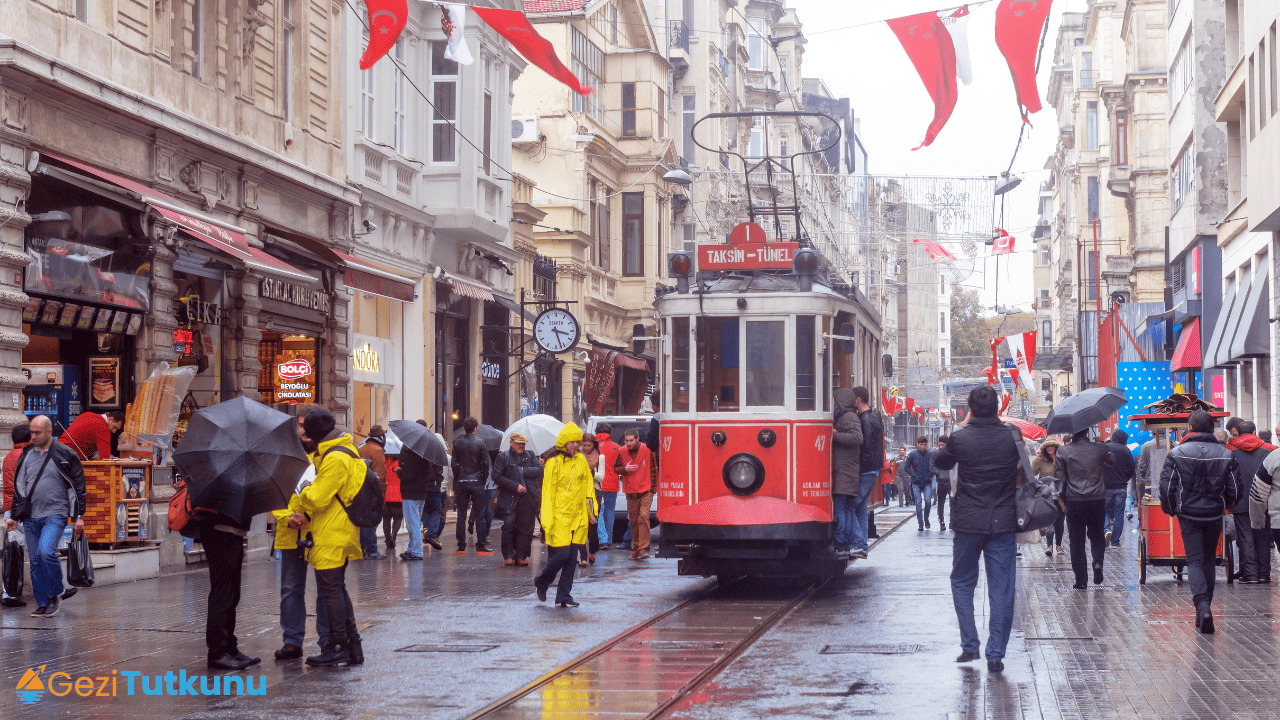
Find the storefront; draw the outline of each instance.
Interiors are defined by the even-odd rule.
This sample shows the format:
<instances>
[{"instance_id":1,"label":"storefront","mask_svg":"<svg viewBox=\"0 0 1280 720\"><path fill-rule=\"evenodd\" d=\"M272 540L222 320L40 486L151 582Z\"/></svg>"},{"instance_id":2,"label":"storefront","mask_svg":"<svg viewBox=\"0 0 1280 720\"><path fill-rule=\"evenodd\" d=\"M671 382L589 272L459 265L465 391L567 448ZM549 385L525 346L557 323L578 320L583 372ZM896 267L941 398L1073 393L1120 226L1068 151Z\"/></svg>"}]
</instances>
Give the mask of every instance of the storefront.
<instances>
[{"instance_id":1,"label":"storefront","mask_svg":"<svg viewBox=\"0 0 1280 720\"><path fill-rule=\"evenodd\" d=\"M288 406L323 403L326 399L321 379L327 370L325 359L325 337L326 325L331 309L331 294L325 289L322 277L316 277L310 282L296 280L290 281L264 276L259 282L259 297L262 307L257 321L261 335L257 349L260 364L258 390L263 401L289 413Z\"/></svg>"},{"instance_id":2,"label":"storefront","mask_svg":"<svg viewBox=\"0 0 1280 720\"><path fill-rule=\"evenodd\" d=\"M506 428L510 423L510 385L507 378L509 363L508 353L512 343L509 328L512 315L505 303L499 302L495 297L495 301L484 301L483 306L483 324L480 329L481 344L480 355L481 411L480 422L499 428Z\"/></svg>"}]
</instances>

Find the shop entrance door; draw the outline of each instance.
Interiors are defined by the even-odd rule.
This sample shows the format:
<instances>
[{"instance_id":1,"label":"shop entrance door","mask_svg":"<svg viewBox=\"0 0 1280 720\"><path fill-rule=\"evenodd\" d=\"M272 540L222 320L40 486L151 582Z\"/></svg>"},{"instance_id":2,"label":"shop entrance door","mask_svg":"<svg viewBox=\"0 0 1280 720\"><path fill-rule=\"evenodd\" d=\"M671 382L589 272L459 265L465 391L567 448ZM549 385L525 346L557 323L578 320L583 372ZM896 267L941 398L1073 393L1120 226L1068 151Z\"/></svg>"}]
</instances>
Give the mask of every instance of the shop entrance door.
<instances>
[{"instance_id":1,"label":"shop entrance door","mask_svg":"<svg viewBox=\"0 0 1280 720\"><path fill-rule=\"evenodd\" d=\"M468 339L469 317L455 310L469 309L470 299L464 298L452 304L448 310L437 313L437 409L435 427L441 434L451 438L454 432L470 413L468 360L470 356Z\"/></svg>"}]
</instances>

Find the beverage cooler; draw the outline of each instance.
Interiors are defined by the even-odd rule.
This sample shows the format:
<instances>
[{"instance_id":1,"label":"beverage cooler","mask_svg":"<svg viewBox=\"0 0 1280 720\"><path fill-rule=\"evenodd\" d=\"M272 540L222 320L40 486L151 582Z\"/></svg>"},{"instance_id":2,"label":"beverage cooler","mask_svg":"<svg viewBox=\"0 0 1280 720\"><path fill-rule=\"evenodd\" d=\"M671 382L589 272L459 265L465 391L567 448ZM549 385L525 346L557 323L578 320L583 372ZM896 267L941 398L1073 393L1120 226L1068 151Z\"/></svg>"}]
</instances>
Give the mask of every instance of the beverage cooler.
<instances>
[{"instance_id":1,"label":"beverage cooler","mask_svg":"<svg viewBox=\"0 0 1280 720\"><path fill-rule=\"evenodd\" d=\"M83 410L81 368L75 365L53 365L23 364L23 373L27 381L24 391L24 412L29 420L39 415L47 415L53 422L55 436L61 435Z\"/></svg>"}]
</instances>

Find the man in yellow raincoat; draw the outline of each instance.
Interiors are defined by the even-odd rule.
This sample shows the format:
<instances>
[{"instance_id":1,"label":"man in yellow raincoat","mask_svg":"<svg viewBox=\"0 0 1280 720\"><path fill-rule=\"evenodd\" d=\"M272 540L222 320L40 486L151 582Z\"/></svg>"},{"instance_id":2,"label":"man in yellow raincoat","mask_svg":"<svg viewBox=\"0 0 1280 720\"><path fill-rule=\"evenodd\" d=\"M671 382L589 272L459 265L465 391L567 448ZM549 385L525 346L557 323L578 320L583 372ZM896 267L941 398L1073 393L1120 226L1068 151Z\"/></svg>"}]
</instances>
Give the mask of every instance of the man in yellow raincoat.
<instances>
[{"instance_id":1,"label":"man in yellow raincoat","mask_svg":"<svg viewBox=\"0 0 1280 720\"><path fill-rule=\"evenodd\" d=\"M294 513L289 522L289 528L301 529L308 562L313 566L316 578L318 603L323 602L328 613L330 645L319 655L307 658L307 664L321 666L362 664L363 654L350 597L345 587L345 570L349 560L362 558L358 528L350 520L343 505L351 503L364 481L367 467L355 447L351 436L338 430L333 416L324 409L312 409L303 420L303 444L310 450L314 444L311 460L316 469L316 479L291 498L289 509Z\"/></svg>"},{"instance_id":2,"label":"man in yellow raincoat","mask_svg":"<svg viewBox=\"0 0 1280 720\"><path fill-rule=\"evenodd\" d=\"M579 547L587 541L588 526L596 515L593 475L586 459L578 450L583 436L579 427L569 422L557 436L557 454L547 461L543 472L542 499L540 519L549 554L548 563L534 581L539 601L545 601L548 588L559 572L559 583L555 602L562 607L576 607L580 604L573 600L571 593Z\"/></svg>"}]
</instances>

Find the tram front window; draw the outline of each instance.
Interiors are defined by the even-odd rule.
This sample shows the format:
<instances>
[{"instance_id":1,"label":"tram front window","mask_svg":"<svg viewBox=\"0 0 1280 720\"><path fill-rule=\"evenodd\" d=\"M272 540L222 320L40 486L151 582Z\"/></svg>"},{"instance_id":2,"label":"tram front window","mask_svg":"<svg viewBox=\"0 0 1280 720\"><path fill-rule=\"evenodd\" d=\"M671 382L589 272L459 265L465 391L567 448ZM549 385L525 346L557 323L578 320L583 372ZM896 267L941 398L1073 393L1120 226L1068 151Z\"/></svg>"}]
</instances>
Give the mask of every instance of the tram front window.
<instances>
[{"instance_id":1,"label":"tram front window","mask_svg":"<svg viewBox=\"0 0 1280 720\"><path fill-rule=\"evenodd\" d=\"M677 317L672 319L673 355L672 388L672 412L689 412L690 388L690 374L689 355L690 349L689 334L689 317Z\"/></svg>"},{"instance_id":2,"label":"tram front window","mask_svg":"<svg viewBox=\"0 0 1280 720\"><path fill-rule=\"evenodd\" d=\"M756 407L785 405L786 362L786 321L746 321L746 405Z\"/></svg>"},{"instance_id":3,"label":"tram front window","mask_svg":"<svg viewBox=\"0 0 1280 720\"><path fill-rule=\"evenodd\" d=\"M735 317L705 317L698 320L698 395L697 412L718 412L737 411L739 407L739 319Z\"/></svg>"}]
</instances>

